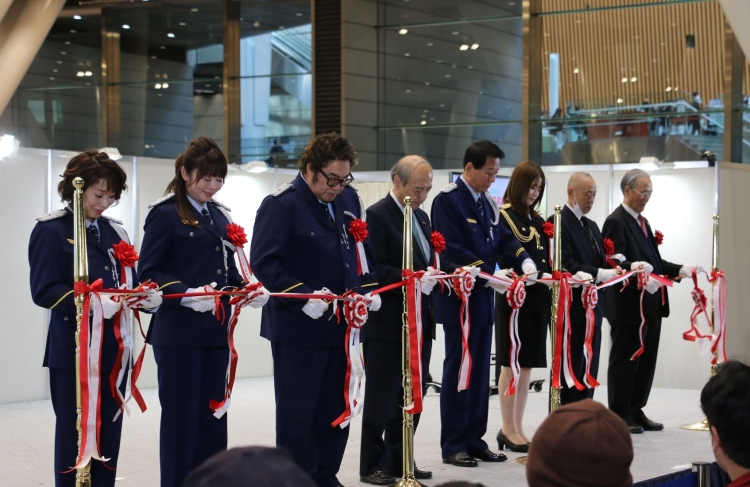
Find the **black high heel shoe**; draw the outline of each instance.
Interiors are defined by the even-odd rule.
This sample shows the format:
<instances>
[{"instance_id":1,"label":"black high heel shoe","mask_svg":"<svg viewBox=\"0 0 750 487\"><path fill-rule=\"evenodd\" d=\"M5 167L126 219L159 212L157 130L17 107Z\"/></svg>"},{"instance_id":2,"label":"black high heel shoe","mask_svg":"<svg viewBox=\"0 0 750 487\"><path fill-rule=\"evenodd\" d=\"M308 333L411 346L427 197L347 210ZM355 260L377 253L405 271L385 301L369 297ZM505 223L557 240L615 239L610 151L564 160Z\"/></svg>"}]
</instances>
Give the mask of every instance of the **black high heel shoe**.
<instances>
[{"instance_id":1,"label":"black high heel shoe","mask_svg":"<svg viewBox=\"0 0 750 487\"><path fill-rule=\"evenodd\" d=\"M498 433L496 438L498 442L498 450L504 450L506 446L510 451L514 452L523 453L528 453L529 449L529 444L516 444L510 441L501 429Z\"/></svg>"}]
</instances>

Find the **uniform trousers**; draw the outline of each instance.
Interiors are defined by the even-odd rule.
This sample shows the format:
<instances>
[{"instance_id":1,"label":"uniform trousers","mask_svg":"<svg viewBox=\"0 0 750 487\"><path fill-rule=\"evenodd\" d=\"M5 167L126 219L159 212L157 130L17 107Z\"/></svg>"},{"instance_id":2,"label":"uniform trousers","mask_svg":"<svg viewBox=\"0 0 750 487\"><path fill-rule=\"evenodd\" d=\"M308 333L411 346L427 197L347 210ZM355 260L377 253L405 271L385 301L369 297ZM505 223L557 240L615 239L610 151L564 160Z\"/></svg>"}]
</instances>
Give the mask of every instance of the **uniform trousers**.
<instances>
[{"instance_id":1,"label":"uniform trousers","mask_svg":"<svg viewBox=\"0 0 750 487\"><path fill-rule=\"evenodd\" d=\"M188 474L210 457L227 449L227 413L218 420L209 407L210 400L221 401L224 395L226 375L229 358L229 348L196 348L153 346L158 370L158 391L161 408L160 439L160 467L162 487L181 487Z\"/></svg>"},{"instance_id":2,"label":"uniform trousers","mask_svg":"<svg viewBox=\"0 0 750 487\"><path fill-rule=\"evenodd\" d=\"M378 470L396 473L400 473L402 469L403 441L403 407L402 343L369 338L364 343L364 358L367 375L365 394L366 399L363 410L360 458L360 475L370 475ZM427 338L423 340L422 355L422 390L425 391L432 345L432 340ZM414 414L413 419L415 433L419 422L420 414Z\"/></svg>"},{"instance_id":3,"label":"uniform trousers","mask_svg":"<svg viewBox=\"0 0 750 487\"><path fill-rule=\"evenodd\" d=\"M335 487L340 484L336 476L341 465L349 434L349 426L343 428L330 425L345 411L344 393L347 358L343 347L303 347L272 343L272 347L276 409L276 445L285 448L291 452L299 466L311 475L319 487Z\"/></svg>"},{"instance_id":4,"label":"uniform trousers","mask_svg":"<svg viewBox=\"0 0 750 487\"><path fill-rule=\"evenodd\" d=\"M457 453L464 452L471 454L485 451L489 447L482 438L487 429L489 401L489 368L493 326L474 326L470 329L468 344L472 359L469 389L458 393L458 380L462 351L462 340L461 327L456 325L444 325L446 354L444 359L442 383L440 397L441 423L441 441L442 457L447 458Z\"/></svg>"},{"instance_id":5,"label":"uniform trousers","mask_svg":"<svg viewBox=\"0 0 750 487\"><path fill-rule=\"evenodd\" d=\"M626 421L644 419L642 408L646 406L652 385L657 359L661 325L661 317L647 321L643 331L645 348L644 353L639 357L631 361L631 356L640 348L639 330L640 322L626 322L610 321L612 342L609 361L608 376L608 394L609 408Z\"/></svg>"},{"instance_id":6,"label":"uniform trousers","mask_svg":"<svg viewBox=\"0 0 750 487\"><path fill-rule=\"evenodd\" d=\"M573 370L575 375L581 383L585 385L583 381L586 373L586 363L583 351L586 331L586 327L585 323L571 323L572 334L570 351ZM568 387L563 379L560 394L561 406L588 398L593 398L595 390L594 388L586 388L580 391L573 387ZM601 326L594 326L594 332L593 343L592 347L594 352L589 371L594 378L597 378L598 374L601 337Z\"/></svg>"},{"instance_id":7,"label":"uniform trousers","mask_svg":"<svg viewBox=\"0 0 750 487\"><path fill-rule=\"evenodd\" d=\"M78 433L76 427L77 414L76 409L76 370L49 368L49 372L51 399L56 418L55 431L55 447L54 462L56 487L75 487L76 469L64 474L74 466L78 452ZM112 396L109 385L110 370L102 371L100 386L101 407L100 452L103 457L110 459L106 466L99 460L91 460L91 475L92 487L111 487L115 485L116 470L119 453L122 424L122 414L116 421L112 421L119 409L116 401ZM120 389L124 395L128 376L126 371Z\"/></svg>"}]
</instances>

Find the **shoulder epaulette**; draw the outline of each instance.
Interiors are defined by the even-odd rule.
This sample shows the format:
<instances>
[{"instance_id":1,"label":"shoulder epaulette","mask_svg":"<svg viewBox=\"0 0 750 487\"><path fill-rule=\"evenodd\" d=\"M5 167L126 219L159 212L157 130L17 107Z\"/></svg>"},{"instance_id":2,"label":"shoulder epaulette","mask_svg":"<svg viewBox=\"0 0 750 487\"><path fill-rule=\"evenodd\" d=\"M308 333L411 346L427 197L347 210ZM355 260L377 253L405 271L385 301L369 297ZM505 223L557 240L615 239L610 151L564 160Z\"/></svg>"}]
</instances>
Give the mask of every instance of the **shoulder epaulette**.
<instances>
[{"instance_id":1,"label":"shoulder epaulette","mask_svg":"<svg viewBox=\"0 0 750 487\"><path fill-rule=\"evenodd\" d=\"M122 221L109 216L104 216L100 217L101 220L109 222L112 222L118 225L123 225L123 223Z\"/></svg>"},{"instance_id":2,"label":"shoulder epaulette","mask_svg":"<svg viewBox=\"0 0 750 487\"><path fill-rule=\"evenodd\" d=\"M499 213L500 209L497 202L493 196L489 192L485 192L485 196L487 199L493 212L494 216L492 223L493 225L497 225L499 221Z\"/></svg>"},{"instance_id":3,"label":"shoulder epaulette","mask_svg":"<svg viewBox=\"0 0 750 487\"><path fill-rule=\"evenodd\" d=\"M229 223L232 223L233 221L230 213L231 209L230 208L214 199L211 199L210 202L211 203L222 213Z\"/></svg>"},{"instance_id":4,"label":"shoulder epaulette","mask_svg":"<svg viewBox=\"0 0 750 487\"><path fill-rule=\"evenodd\" d=\"M501 205L499 208L503 210L506 210L510 208L512 206L508 203Z\"/></svg>"},{"instance_id":5,"label":"shoulder epaulette","mask_svg":"<svg viewBox=\"0 0 750 487\"><path fill-rule=\"evenodd\" d=\"M173 198L175 196L174 192L169 194L155 201L148 206L149 209L161 204Z\"/></svg>"},{"instance_id":6,"label":"shoulder epaulette","mask_svg":"<svg viewBox=\"0 0 750 487\"><path fill-rule=\"evenodd\" d=\"M126 232L122 226L122 221L109 217L100 217L101 220L108 222L118 235L122 241L130 243L129 237Z\"/></svg>"},{"instance_id":7,"label":"shoulder epaulette","mask_svg":"<svg viewBox=\"0 0 750 487\"><path fill-rule=\"evenodd\" d=\"M44 222L56 219L61 217L65 215L66 211L67 210L61 209L46 214L39 217L36 220L40 222Z\"/></svg>"},{"instance_id":8,"label":"shoulder epaulette","mask_svg":"<svg viewBox=\"0 0 750 487\"><path fill-rule=\"evenodd\" d=\"M275 191L271 193L273 195L272 196L276 197L284 193L295 186L288 182L279 186Z\"/></svg>"},{"instance_id":9,"label":"shoulder epaulette","mask_svg":"<svg viewBox=\"0 0 750 487\"><path fill-rule=\"evenodd\" d=\"M446 193L450 192L456 189L457 188L457 184L455 183L450 183L441 189L441 192Z\"/></svg>"},{"instance_id":10,"label":"shoulder epaulette","mask_svg":"<svg viewBox=\"0 0 750 487\"><path fill-rule=\"evenodd\" d=\"M211 199L210 202L211 203L218 207L230 212L233 210L227 206L223 204L215 199Z\"/></svg>"}]
</instances>

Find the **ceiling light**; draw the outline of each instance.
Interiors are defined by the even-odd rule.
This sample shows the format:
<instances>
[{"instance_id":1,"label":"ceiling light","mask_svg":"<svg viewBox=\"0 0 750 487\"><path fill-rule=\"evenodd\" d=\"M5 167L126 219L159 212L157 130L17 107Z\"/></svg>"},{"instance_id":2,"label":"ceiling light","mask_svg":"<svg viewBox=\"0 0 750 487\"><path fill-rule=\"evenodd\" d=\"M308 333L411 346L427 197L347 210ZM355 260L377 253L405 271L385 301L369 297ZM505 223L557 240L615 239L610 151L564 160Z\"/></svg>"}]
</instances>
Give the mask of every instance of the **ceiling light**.
<instances>
[{"instance_id":1,"label":"ceiling light","mask_svg":"<svg viewBox=\"0 0 750 487\"><path fill-rule=\"evenodd\" d=\"M80 20L83 18L79 15L75 15L72 17L76 20Z\"/></svg>"},{"instance_id":2,"label":"ceiling light","mask_svg":"<svg viewBox=\"0 0 750 487\"><path fill-rule=\"evenodd\" d=\"M296 16L301 17L304 15L301 13L296 13Z\"/></svg>"},{"instance_id":3,"label":"ceiling light","mask_svg":"<svg viewBox=\"0 0 750 487\"><path fill-rule=\"evenodd\" d=\"M574 74L578 74L579 73L579 69L577 68L576 67L573 71Z\"/></svg>"},{"instance_id":4,"label":"ceiling light","mask_svg":"<svg viewBox=\"0 0 750 487\"><path fill-rule=\"evenodd\" d=\"M65 45L69 45L72 43L69 41L65 41L64 43Z\"/></svg>"},{"instance_id":5,"label":"ceiling light","mask_svg":"<svg viewBox=\"0 0 750 487\"><path fill-rule=\"evenodd\" d=\"M462 44L464 45L461 45L459 49L462 51L468 50L469 48L470 47L466 44Z\"/></svg>"},{"instance_id":6,"label":"ceiling light","mask_svg":"<svg viewBox=\"0 0 750 487\"><path fill-rule=\"evenodd\" d=\"M255 160L241 165L240 168L245 171L251 173L260 173L265 172L269 169L265 161Z\"/></svg>"},{"instance_id":7,"label":"ceiling light","mask_svg":"<svg viewBox=\"0 0 750 487\"><path fill-rule=\"evenodd\" d=\"M162 87L163 89L167 89L169 86L169 84L167 83L162 83Z\"/></svg>"},{"instance_id":8,"label":"ceiling light","mask_svg":"<svg viewBox=\"0 0 750 487\"><path fill-rule=\"evenodd\" d=\"M666 87L666 90L664 91L668 92L672 91L672 88L670 87Z\"/></svg>"},{"instance_id":9,"label":"ceiling light","mask_svg":"<svg viewBox=\"0 0 750 487\"><path fill-rule=\"evenodd\" d=\"M408 53L404 53L405 58L406 57L409 57L410 55L410 53L406 52Z\"/></svg>"},{"instance_id":10,"label":"ceiling light","mask_svg":"<svg viewBox=\"0 0 750 487\"><path fill-rule=\"evenodd\" d=\"M450 78L450 76L451 75L447 74L446 73L445 78Z\"/></svg>"},{"instance_id":11,"label":"ceiling light","mask_svg":"<svg viewBox=\"0 0 750 487\"><path fill-rule=\"evenodd\" d=\"M453 30L452 35L459 35L459 32L458 31L454 31Z\"/></svg>"},{"instance_id":12,"label":"ceiling light","mask_svg":"<svg viewBox=\"0 0 750 487\"><path fill-rule=\"evenodd\" d=\"M618 104L622 104L624 100L622 98L618 98L617 101Z\"/></svg>"},{"instance_id":13,"label":"ceiling light","mask_svg":"<svg viewBox=\"0 0 750 487\"><path fill-rule=\"evenodd\" d=\"M87 77L90 77L94 74L90 71L87 71L83 74Z\"/></svg>"},{"instance_id":14,"label":"ceiling light","mask_svg":"<svg viewBox=\"0 0 750 487\"><path fill-rule=\"evenodd\" d=\"M105 147L98 150L101 152L103 152L107 154L110 158L111 159L116 161L122 158L122 156L117 148L113 147Z\"/></svg>"},{"instance_id":15,"label":"ceiling light","mask_svg":"<svg viewBox=\"0 0 750 487\"><path fill-rule=\"evenodd\" d=\"M408 89L404 91L407 93L411 93L411 91L412 90Z\"/></svg>"},{"instance_id":16,"label":"ceiling light","mask_svg":"<svg viewBox=\"0 0 750 487\"><path fill-rule=\"evenodd\" d=\"M157 90L162 88L162 85L160 83L156 83L158 84L154 84L156 85L154 86Z\"/></svg>"},{"instance_id":17,"label":"ceiling light","mask_svg":"<svg viewBox=\"0 0 750 487\"><path fill-rule=\"evenodd\" d=\"M629 80L632 82L636 82L637 81L637 77L633 77Z\"/></svg>"},{"instance_id":18,"label":"ceiling light","mask_svg":"<svg viewBox=\"0 0 750 487\"><path fill-rule=\"evenodd\" d=\"M123 23L122 28L126 30L130 29L130 25L128 24L124 24Z\"/></svg>"},{"instance_id":19,"label":"ceiling light","mask_svg":"<svg viewBox=\"0 0 750 487\"><path fill-rule=\"evenodd\" d=\"M79 77L84 77L85 75L86 74L82 71L80 71L76 73L76 76Z\"/></svg>"},{"instance_id":20,"label":"ceiling light","mask_svg":"<svg viewBox=\"0 0 750 487\"><path fill-rule=\"evenodd\" d=\"M61 55L65 55L68 54L64 51L61 51L60 53Z\"/></svg>"},{"instance_id":21,"label":"ceiling light","mask_svg":"<svg viewBox=\"0 0 750 487\"><path fill-rule=\"evenodd\" d=\"M254 27L258 27L260 26L260 22L259 21L255 21L253 24Z\"/></svg>"},{"instance_id":22,"label":"ceiling light","mask_svg":"<svg viewBox=\"0 0 750 487\"><path fill-rule=\"evenodd\" d=\"M184 22L179 22L179 25L182 26L186 26L186 23Z\"/></svg>"},{"instance_id":23,"label":"ceiling light","mask_svg":"<svg viewBox=\"0 0 750 487\"><path fill-rule=\"evenodd\" d=\"M167 37L172 38L176 37L175 36L175 34L170 32L171 33L167 33Z\"/></svg>"},{"instance_id":24,"label":"ceiling light","mask_svg":"<svg viewBox=\"0 0 750 487\"><path fill-rule=\"evenodd\" d=\"M474 50L478 49L479 48L479 44L477 43L475 43L471 45L471 49Z\"/></svg>"},{"instance_id":25,"label":"ceiling light","mask_svg":"<svg viewBox=\"0 0 750 487\"><path fill-rule=\"evenodd\" d=\"M423 119L420 123L420 125L426 125L427 122L424 120Z\"/></svg>"},{"instance_id":26,"label":"ceiling light","mask_svg":"<svg viewBox=\"0 0 750 487\"><path fill-rule=\"evenodd\" d=\"M74 29L72 29L71 28L70 33L76 33L78 32Z\"/></svg>"},{"instance_id":27,"label":"ceiling light","mask_svg":"<svg viewBox=\"0 0 750 487\"><path fill-rule=\"evenodd\" d=\"M408 33L408 29L404 28L403 28L398 31L398 32L400 35L404 35Z\"/></svg>"},{"instance_id":28,"label":"ceiling light","mask_svg":"<svg viewBox=\"0 0 750 487\"><path fill-rule=\"evenodd\" d=\"M198 8L191 8L191 12L198 12Z\"/></svg>"},{"instance_id":29,"label":"ceiling light","mask_svg":"<svg viewBox=\"0 0 750 487\"><path fill-rule=\"evenodd\" d=\"M428 42L427 45L428 47L432 47L433 45L433 43L432 42Z\"/></svg>"},{"instance_id":30,"label":"ceiling light","mask_svg":"<svg viewBox=\"0 0 750 487\"><path fill-rule=\"evenodd\" d=\"M621 80L622 83L626 83L628 80L628 78L627 77L623 77Z\"/></svg>"}]
</instances>

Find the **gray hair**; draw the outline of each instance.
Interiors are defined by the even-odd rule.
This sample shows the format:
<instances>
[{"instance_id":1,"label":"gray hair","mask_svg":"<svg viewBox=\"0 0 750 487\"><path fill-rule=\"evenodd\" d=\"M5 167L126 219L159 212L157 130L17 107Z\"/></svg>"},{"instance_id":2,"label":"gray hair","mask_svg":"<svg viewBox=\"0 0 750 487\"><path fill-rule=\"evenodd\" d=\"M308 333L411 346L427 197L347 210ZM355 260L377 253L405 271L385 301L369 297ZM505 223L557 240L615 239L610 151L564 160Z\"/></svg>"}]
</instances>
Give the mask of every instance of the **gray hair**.
<instances>
[{"instance_id":1,"label":"gray hair","mask_svg":"<svg viewBox=\"0 0 750 487\"><path fill-rule=\"evenodd\" d=\"M620 184L621 190L624 195L625 191L625 187L629 187L634 190L636 183L639 178L644 177L650 178L650 175L644 171L640 169L635 168L630 170L626 172L622 179Z\"/></svg>"},{"instance_id":2,"label":"gray hair","mask_svg":"<svg viewBox=\"0 0 750 487\"><path fill-rule=\"evenodd\" d=\"M408 180L415 168L423 164L430 164L423 157L416 155L409 155L400 159L392 168L390 172L392 181L394 181L395 176L398 176L403 185L407 184Z\"/></svg>"}]
</instances>

